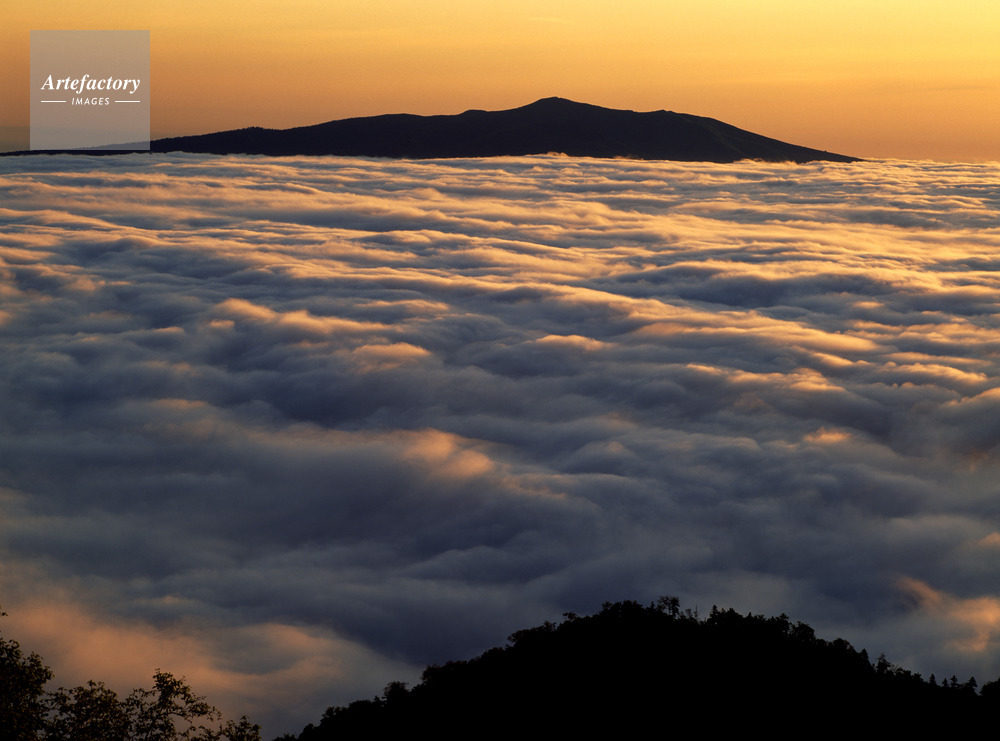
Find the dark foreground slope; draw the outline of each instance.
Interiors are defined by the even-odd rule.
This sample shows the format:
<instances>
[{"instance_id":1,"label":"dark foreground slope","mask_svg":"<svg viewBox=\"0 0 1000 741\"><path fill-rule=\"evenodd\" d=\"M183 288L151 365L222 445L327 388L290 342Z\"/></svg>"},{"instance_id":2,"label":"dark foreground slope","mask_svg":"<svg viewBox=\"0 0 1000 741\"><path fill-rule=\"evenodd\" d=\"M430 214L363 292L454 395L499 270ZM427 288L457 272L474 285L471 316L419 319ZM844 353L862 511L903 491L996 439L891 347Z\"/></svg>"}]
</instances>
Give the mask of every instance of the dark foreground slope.
<instances>
[{"instance_id":1,"label":"dark foreground slope","mask_svg":"<svg viewBox=\"0 0 1000 741\"><path fill-rule=\"evenodd\" d=\"M569 616L559 625L549 623L511 635L507 647L491 649L475 659L426 668L420 683L411 689L392 682L381 697L327 710L318 726L308 725L297 738L301 741L387 737L425 731L437 738L535 738L656 733L656 737L691 733L710 738L722 733L761 731L793 735L797 738L826 737L835 733L917 733L921 738L970 731L1000 710L1000 682L990 683L977 695L975 680L926 680L881 658L874 663L844 640L824 641L807 624L790 622L785 616L767 618L714 609L705 620L679 610L675 599L663 599L647 608L633 602L606 604L600 613L586 617Z\"/></svg>"},{"instance_id":2,"label":"dark foreground slope","mask_svg":"<svg viewBox=\"0 0 1000 741\"><path fill-rule=\"evenodd\" d=\"M472 110L456 115L423 116L398 114L347 119L283 130L251 128L202 135L155 140L150 146L153 152L179 151L220 154L313 155L365 156L399 158L449 158L515 156L556 152L574 156L725 162L746 159L801 162L819 160L850 162L853 158L793 145L746 131L713 119L665 111L641 113L611 109L549 97L520 108L492 112Z\"/></svg>"}]
</instances>

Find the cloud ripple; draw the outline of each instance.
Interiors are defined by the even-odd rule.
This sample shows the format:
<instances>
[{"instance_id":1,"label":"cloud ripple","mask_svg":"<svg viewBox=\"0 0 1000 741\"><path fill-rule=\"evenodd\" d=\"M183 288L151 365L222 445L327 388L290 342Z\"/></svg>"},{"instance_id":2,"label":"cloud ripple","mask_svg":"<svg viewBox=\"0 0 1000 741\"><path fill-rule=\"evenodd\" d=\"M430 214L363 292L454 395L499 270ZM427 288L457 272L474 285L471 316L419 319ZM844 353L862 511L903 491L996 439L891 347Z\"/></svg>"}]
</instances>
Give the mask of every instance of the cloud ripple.
<instances>
[{"instance_id":1,"label":"cloud ripple","mask_svg":"<svg viewBox=\"0 0 1000 741\"><path fill-rule=\"evenodd\" d=\"M272 733L300 728L330 704L373 694L389 679L411 677L425 663L474 654L519 627L615 599L680 595L687 604L789 614L919 670L977 675L981 682L1000 674L998 452L1000 441L1000 203L998 166L902 162L709 165L542 157L412 162L351 159L144 155L0 159L0 484L3 606L11 612L9 631L53 662L64 684L95 676L130 686L144 682L156 665L184 675L232 713L255 713ZM94 646L116 644L130 657L104 665Z\"/></svg>"}]
</instances>

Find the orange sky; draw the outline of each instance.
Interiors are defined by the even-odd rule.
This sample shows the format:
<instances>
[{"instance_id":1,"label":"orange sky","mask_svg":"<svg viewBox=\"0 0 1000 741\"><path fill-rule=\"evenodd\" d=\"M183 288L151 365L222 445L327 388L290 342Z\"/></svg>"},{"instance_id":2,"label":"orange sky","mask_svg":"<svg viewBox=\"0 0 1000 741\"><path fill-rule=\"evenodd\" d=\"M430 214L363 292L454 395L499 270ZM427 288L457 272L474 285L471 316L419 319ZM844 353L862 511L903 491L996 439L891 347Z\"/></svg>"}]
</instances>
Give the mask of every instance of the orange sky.
<instances>
[{"instance_id":1,"label":"orange sky","mask_svg":"<svg viewBox=\"0 0 1000 741\"><path fill-rule=\"evenodd\" d=\"M793 143L860 156L1000 161L1000 4L993 0L840 0L835 3L807 3L800 0L707 0L697 3L662 0L509 0L503 3L471 3L454 0L291 0L282 3L251 0L157 4L67 0L6 0L0 34L1 94L0 145L27 147L29 31L47 29L149 29L152 35L152 136L188 134L253 125L288 127L345 117L393 112L456 113L469 108L509 109L551 94L610 107L638 110L666 109L708 116Z\"/></svg>"}]
</instances>

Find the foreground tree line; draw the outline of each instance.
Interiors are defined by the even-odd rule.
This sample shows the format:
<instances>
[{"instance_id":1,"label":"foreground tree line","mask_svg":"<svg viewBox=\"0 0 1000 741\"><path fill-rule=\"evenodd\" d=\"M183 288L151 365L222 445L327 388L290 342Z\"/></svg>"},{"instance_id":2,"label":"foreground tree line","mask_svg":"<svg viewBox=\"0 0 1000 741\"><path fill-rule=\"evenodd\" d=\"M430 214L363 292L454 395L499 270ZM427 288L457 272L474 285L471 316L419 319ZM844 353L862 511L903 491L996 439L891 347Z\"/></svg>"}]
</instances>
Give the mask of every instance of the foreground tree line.
<instances>
[{"instance_id":1,"label":"foreground tree line","mask_svg":"<svg viewBox=\"0 0 1000 741\"><path fill-rule=\"evenodd\" d=\"M992 726L1000 706L1000 679L978 690L975 679L924 677L889 662L883 655L872 663L865 650L857 651L846 640L823 641L806 623L792 623L787 616L767 617L714 608L706 619L681 608L677 598L665 597L647 607L635 602L606 603L598 614L582 617L569 613L559 625L551 622L512 634L507 646L490 649L475 659L426 667L420 682L411 689L399 681L388 684L382 696L327 709L318 725L308 724L299 736L287 735L275 741L325 741L329 739L382 737L428 728L436 738L509 738L632 733L657 729L664 734L737 732L755 729L801 735L840 733L915 733L922 737Z\"/></svg>"},{"instance_id":2,"label":"foreground tree line","mask_svg":"<svg viewBox=\"0 0 1000 741\"><path fill-rule=\"evenodd\" d=\"M220 712L191 690L183 680L158 670L154 673L152 689L138 688L122 699L101 682L90 681L85 685L70 689L61 688L50 692L44 688L54 675L35 652L25 655L17 641L5 639L0 634L0 741L174 741L178 739L197 741L260 741L260 728L244 717L237 721L223 721Z\"/></svg>"},{"instance_id":3,"label":"foreground tree line","mask_svg":"<svg viewBox=\"0 0 1000 741\"><path fill-rule=\"evenodd\" d=\"M298 736L288 734L275 741L323 741L336 738L379 738L426 729L438 739L494 738L613 734L658 728L669 734L734 732L754 729L799 735L872 732L954 735L992 726L1000 708L1000 678L979 688L975 680L924 678L881 657L874 661L843 639L823 640L803 622L712 608L707 618L681 608L677 598L665 597L647 606L631 601L605 604L599 613L582 617L568 612L560 624L550 622L511 634L506 646L489 649L477 658L426 667L417 686L391 681L381 696L327 709L318 725L308 724ZM45 690L53 674L36 653L25 654L17 642L0 636L0 741L260 741L260 729L245 718L228 721L182 680L158 669L151 689L137 689L123 698L97 681L71 689Z\"/></svg>"}]
</instances>

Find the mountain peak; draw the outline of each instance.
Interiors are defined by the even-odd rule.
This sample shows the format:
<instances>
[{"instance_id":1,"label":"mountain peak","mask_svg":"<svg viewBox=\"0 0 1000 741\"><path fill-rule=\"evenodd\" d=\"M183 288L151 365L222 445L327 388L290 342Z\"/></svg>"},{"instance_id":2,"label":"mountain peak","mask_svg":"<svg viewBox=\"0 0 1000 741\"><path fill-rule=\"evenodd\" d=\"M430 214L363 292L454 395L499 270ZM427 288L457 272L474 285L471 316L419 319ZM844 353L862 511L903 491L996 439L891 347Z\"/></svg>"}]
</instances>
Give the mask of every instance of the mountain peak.
<instances>
[{"instance_id":1,"label":"mountain peak","mask_svg":"<svg viewBox=\"0 0 1000 741\"><path fill-rule=\"evenodd\" d=\"M563 112L568 113L585 109L600 110L615 110L605 108L591 104L583 103L560 97L553 96L539 99L525 106L512 110L541 110Z\"/></svg>"},{"instance_id":2,"label":"mountain peak","mask_svg":"<svg viewBox=\"0 0 1000 741\"><path fill-rule=\"evenodd\" d=\"M542 98L524 107L545 106L571 106L586 105L561 97L553 96L551 97Z\"/></svg>"}]
</instances>

